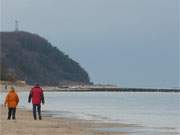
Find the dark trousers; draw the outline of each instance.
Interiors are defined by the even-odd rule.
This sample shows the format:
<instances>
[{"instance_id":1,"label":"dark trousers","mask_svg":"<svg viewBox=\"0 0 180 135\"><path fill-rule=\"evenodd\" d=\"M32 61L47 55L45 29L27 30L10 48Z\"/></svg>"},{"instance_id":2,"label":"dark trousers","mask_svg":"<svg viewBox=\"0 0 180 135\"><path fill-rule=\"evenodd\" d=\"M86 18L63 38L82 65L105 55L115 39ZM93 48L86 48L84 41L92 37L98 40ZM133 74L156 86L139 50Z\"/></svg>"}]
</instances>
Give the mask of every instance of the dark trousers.
<instances>
[{"instance_id":1,"label":"dark trousers","mask_svg":"<svg viewBox=\"0 0 180 135\"><path fill-rule=\"evenodd\" d=\"M15 120L16 110L16 109L17 108L8 108L8 120L10 120L11 119L11 115L13 120Z\"/></svg>"},{"instance_id":2,"label":"dark trousers","mask_svg":"<svg viewBox=\"0 0 180 135\"><path fill-rule=\"evenodd\" d=\"M39 104L33 104L33 116L35 121L37 119L36 112L38 112L39 120L41 120L41 105Z\"/></svg>"}]
</instances>

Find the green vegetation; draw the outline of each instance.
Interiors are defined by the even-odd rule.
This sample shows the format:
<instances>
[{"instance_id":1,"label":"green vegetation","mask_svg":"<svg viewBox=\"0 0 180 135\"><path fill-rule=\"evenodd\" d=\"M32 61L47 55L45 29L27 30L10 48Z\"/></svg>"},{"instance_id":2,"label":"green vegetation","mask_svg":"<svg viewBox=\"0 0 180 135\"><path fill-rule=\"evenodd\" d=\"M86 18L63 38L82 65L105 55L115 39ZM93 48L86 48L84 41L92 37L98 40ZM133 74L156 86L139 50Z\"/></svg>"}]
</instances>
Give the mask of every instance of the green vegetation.
<instances>
[{"instance_id":1,"label":"green vegetation","mask_svg":"<svg viewBox=\"0 0 180 135\"><path fill-rule=\"evenodd\" d=\"M79 64L70 58L62 52L57 48L52 46L48 41L38 35L20 31L21 32L0 32L1 53L0 57L1 61L1 79L6 80L13 79L20 80L24 80L30 84L39 83L42 85L57 85L63 82L77 82L86 84L90 83L88 74Z\"/></svg>"}]
</instances>

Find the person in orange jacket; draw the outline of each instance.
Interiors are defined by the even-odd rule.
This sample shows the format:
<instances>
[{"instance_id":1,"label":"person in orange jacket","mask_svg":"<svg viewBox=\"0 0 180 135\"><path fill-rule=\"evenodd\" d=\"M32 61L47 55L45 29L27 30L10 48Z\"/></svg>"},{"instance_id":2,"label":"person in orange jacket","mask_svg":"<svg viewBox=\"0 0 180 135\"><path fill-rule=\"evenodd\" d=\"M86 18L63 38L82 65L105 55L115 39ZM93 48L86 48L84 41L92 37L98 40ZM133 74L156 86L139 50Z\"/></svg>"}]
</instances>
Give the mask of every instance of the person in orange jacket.
<instances>
[{"instance_id":1,"label":"person in orange jacket","mask_svg":"<svg viewBox=\"0 0 180 135\"><path fill-rule=\"evenodd\" d=\"M15 91L14 87L11 87L10 91L9 92L6 97L4 104L5 108L7 104L8 108L8 120L10 120L11 119L11 115L13 120L17 119L16 118L15 115L16 117L16 108L19 102L19 98L16 92Z\"/></svg>"}]
</instances>

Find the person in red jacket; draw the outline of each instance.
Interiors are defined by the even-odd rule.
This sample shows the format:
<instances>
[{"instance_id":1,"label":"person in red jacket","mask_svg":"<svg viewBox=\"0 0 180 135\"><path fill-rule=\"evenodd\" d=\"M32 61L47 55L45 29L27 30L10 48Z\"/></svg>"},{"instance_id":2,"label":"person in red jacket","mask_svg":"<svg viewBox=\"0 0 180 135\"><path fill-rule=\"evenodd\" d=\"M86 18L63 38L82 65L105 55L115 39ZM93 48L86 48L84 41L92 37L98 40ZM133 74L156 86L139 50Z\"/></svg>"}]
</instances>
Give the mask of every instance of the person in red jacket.
<instances>
[{"instance_id":1,"label":"person in red jacket","mask_svg":"<svg viewBox=\"0 0 180 135\"><path fill-rule=\"evenodd\" d=\"M36 84L31 90L29 94L28 102L30 103L32 98L33 110L33 116L35 121L37 119L36 114L37 110L38 112L39 120L43 119L42 118L41 113L41 101L43 105L45 103L44 98L43 90L42 89L39 85L40 84Z\"/></svg>"}]
</instances>

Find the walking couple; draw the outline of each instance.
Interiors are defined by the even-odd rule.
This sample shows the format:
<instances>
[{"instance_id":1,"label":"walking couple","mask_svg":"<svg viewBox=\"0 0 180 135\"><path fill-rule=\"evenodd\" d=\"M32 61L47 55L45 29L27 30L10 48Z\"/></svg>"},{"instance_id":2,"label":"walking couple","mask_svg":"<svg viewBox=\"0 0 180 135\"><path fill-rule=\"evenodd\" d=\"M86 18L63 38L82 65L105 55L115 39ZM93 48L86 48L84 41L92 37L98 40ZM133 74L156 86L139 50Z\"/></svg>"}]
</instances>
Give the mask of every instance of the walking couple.
<instances>
[{"instance_id":1,"label":"walking couple","mask_svg":"<svg viewBox=\"0 0 180 135\"><path fill-rule=\"evenodd\" d=\"M33 116L35 121L37 118L36 112L38 112L39 120L43 119L42 118L41 113L41 103L43 104L45 103L44 98L43 90L42 89L39 85L40 84L36 84L31 90L29 94L28 101L30 103L32 99L33 111ZM17 93L15 91L14 87L11 87L11 88L8 94L7 94L4 104L5 108L7 104L8 108L8 120L12 119L11 118L11 116L14 121L16 118L16 108L19 102L19 98Z\"/></svg>"}]
</instances>

